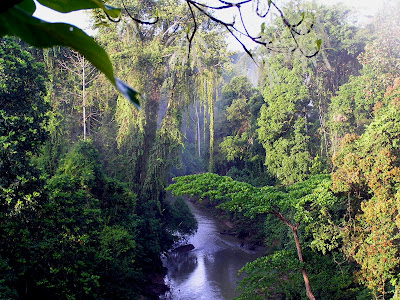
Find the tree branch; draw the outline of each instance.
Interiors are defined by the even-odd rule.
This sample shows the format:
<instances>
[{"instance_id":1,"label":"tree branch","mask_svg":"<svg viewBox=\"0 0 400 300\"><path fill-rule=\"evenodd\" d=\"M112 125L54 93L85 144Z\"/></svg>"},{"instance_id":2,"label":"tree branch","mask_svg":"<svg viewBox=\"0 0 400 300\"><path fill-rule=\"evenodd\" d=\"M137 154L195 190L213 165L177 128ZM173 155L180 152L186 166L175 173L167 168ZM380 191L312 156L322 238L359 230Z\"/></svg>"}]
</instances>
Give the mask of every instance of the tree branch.
<instances>
[{"instance_id":1,"label":"tree branch","mask_svg":"<svg viewBox=\"0 0 400 300\"><path fill-rule=\"evenodd\" d=\"M189 38L189 35L187 31L186 36L188 40L189 44L188 59L190 55L192 42L193 40L198 27L196 19L196 17L190 4L189 2L188 4L189 8L193 21L194 24L194 28Z\"/></svg>"},{"instance_id":2,"label":"tree branch","mask_svg":"<svg viewBox=\"0 0 400 300\"><path fill-rule=\"evenodd\" d=\"M157 15L156 18L154 21L143 21L132 16L126 6L124 0L121 0L124 8L129 17L134 21L140 24L150 25L154 25L155 24L159 21L159 17Z\"/></svg>"}]
</instances>

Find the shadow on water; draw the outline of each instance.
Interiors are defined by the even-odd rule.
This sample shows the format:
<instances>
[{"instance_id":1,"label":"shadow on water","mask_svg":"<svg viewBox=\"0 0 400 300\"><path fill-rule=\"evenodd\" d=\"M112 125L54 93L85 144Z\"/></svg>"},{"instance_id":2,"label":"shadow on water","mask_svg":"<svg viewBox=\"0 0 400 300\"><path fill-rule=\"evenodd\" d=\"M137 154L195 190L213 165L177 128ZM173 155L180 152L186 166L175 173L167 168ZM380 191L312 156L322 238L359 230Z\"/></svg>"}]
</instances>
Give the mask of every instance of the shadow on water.
<instances>
[{"instance_id":1,"label":"shadow on water","mask_svg":"<svg viewBox=\"0 0 400 300\"><path fill-rule=\"evenodd\" d=\"M198 232L188 240L188 244L193 244L194 249L187 252L173 252L163 259L164 266L168 268L168 273L165 280L171 290L165 295L160 297L160 299L167 300L229 300L237 296L236 289L238 279L237 272L247 263L263 255L265 251L261 249L254 251L249 250L241 246L243 241L232 236L219 234L226 228L207 213L198 209L192 203L188 202L189 207L196 218L198 222Z\"/></svg>"}]
</instances>

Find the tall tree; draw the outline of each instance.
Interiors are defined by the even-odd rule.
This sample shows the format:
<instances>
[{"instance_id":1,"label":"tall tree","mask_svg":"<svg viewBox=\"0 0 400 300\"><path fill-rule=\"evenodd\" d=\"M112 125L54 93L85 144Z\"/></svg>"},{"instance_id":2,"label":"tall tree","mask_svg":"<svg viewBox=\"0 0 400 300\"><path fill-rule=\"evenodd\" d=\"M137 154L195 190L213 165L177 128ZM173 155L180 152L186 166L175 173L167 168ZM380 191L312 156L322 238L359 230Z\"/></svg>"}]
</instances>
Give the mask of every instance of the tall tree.
<instances>
[{"instance_id":1,"label":"tall tree","mask_svg":"<svg viewBox=\"0 0 400 300\"><path fill-rule=\"evenodd\" d=\"M244 76L237 76L232 78L230 82L223 87L221 100L217 112L219 116L217 123L217 140L219 143L220 156L217 170L219 174L232 176L234 178L244 180L257 186L265 184L271 179L267 172L264 164L265 151L259 141L257 133L257 120L260 114L260 109L264 101L261 93L255 87L254 89L248 79Z\"/></svg>"},{"instance_id":2,"label":"tall tree","mask_svg":"<svg viewBox=\"0 0 400 300\"><path fill-rule=\"evenodd\" d=\"M45 141L47 134L44 127L46 120L45 114L48 108L48 104L44 102L46 73L43 65L36 62L30 53L19 42L11 38L4 38L0 40L1 62L0 70L1 74L0 85L1 116L2 124L0 128L2 137L1 158L0 166L1 170L2 205L4 214L16 213L27 206L34 205L37 197L41 194L39 177L35 168L31 167L31 157L39 152L39 146ZM37 182L39 187L34 188Z\"/></svg>"},{"instance_id":3,"label":"tall tree","mask_svg":"<svg viewBox=\"0 0 400 300\"><path fill-rule=\"evenodd\" d=\"M364 52L357 57L362 67L361 74L350 78L349 82L341 86L336 97L332 98L332 103L329 110L330 119L329 126L331 133L332 147L333 154L338 150L342 139L346 133L353 133L362 134L368 124L370 124L374 116L373 109L376 103L385 101L384 94L387 88L399 74L398 69L396 66L399 62L399 42L397 18L397 10L393 9L391 13L376 19L375 24L368 34L377 37L366 45Z\"/></svg>"},{"instance_id":4,"label":"tall tree","mask_svg":"<svg viewBox=\"0 0 400 300\"><path fill-rule=\"evenodd\" d=\"M395 79L393 86L389 86L384 96L385 104L375 105L374 112L375 117L362 135L346 135L343 139L341 149L334 158L335 171L333 177L335 190L348 195L348 212L343 233L345 243L344 248L346 254L360 265L360 269L357 273L357 278L365 285L372 290L375 298L398 297L399 289L397 272L400 262L398 258L399 249L397 241L399 228L398 211L398 185L400 180L399 159L399 126L400 122L399 107L399 88L400 79Z\"/></svg>"},{"instance_id":5,"label":"tall tree","mask_svg":"<svg viewBox=\"0 0 400 300\"><path fill-rule=\"evenodd\" d=\"M330 149L332 137L330 137L329 123L330 119L329 109L332 99L336 94L340 86L346 83L351 75L358 75L361 65L357 58L362 51L365 44L365 40L359 30L351 21L353 14L351 10L343 6L317 6L316 12L317 26L317 30L323 36L321 46L320 53L314 58L311 66L312 72L309 79L310 91L310 95L317 112L319 125L318 134L320 136L319 141L315 140L313 142L321 144L319 153L320 157L331 157ZM328 163L331 159L327 159Z\"/></svg>"},{"instance_id":6,"label":"tall tree","mask_svg":"<svg viewBox=\"0 0 400 300\"><path fill-rule=\"evenodd\" d=\"M47 136L44 126L46 122L46 112L49 107L44 101L46 73L43 65L36 62L27 46L13 38L1 38L0 44L0 182L0 256L3 278L1 283L0 298L16 298L17 282L21 282L28 288L32 288L28 282L31 264L26 262L26 258L31 256L32 223L36 217L36 210L45 197L43 190L44 183L41 179L39 171L32 163L31 158L38 153Z\"/></svg>"},{"instance_id":7,"label":"tall tree","mask_svg":"<svg viewBox=\"0 0 400 300\"><path fill-rule=\"evenodd\" d=\"M72 76L79 79L79 86L77 95L71 95L71 97L76 96L81 99L82 103L81 106L82 110L82 114L83 140L87 140L87 135L90 134L90 118L92 117L90 113L90 107L88 100L87 90L90 84L96 79L98 75L95 68L86 60L84 56L76 52L65 50L68 54L66 55L66 59L59 62L62 68L72 73Z\"/></svg>"},{"instance_id":8,"label":"tall tree","mask_svg":"<svg viewBox=\"0 0 400 300\"><path fill-rule=\"evenodd\" d=\"M310 169L312 165L312 156L309 142L311 130L308 119L311 101L308 88L305 83L307 72L303 70L300 62L288 62L288 66L278 59L275 59L275 63L269 67L277 73L272 86L266 85L264 92L264 100L266 103L262 106L260 117L258 121L259 128L258 133L259 138L266 152L265 159L265 163L269 171L280 181L285 184L292 184L298 181L304 180L310 173Z\"/></svg>"}]
</instances>

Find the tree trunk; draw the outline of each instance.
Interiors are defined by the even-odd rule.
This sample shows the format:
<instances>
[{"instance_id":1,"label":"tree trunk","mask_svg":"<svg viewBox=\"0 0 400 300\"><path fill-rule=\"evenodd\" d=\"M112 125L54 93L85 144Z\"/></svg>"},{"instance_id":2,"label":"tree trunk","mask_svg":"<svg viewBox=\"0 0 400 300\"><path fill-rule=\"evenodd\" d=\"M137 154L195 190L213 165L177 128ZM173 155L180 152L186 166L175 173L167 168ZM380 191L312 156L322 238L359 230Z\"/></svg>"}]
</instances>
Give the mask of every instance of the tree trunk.
<instances>
[{"instance_id":1,"label":"tree trunk","mask_svg":"<svg viewBox=\"0 0 400 300\"><path fill-rule=\"evenodd\" d=\"M83 107L83 131L84 141L86 141L86 105L85 88L85 84L86 86L85 79L85 60L86 59L82 58L82 89Z\"/></svg>"},{"instance_id":2,"label":"tree trunk","mask_svg":"<svg viewBox=\"0 0 400 300\"><path fill-rule=\"evenodd\" d=\"M201 140L200 123L200 119L198 110L197 103L195 103L195 107L196 121L196 143L197 145L198 157L201 157Z\"/></svg>"},{"instance_id":3,"label":"tree trunk","mask_svg":"<svg viewBox=\"0 0 400 300\"><path fill-rule=\"evenodd\" d=\"M297 232L300 222L295 225L291 224L283 215L280 211L276 211L269 212L282 221L292 230L295 241L296 246L299 260L302 264L304 261L302 254L300 243ZM301 268L300 270L301 270L306 289L306 293L309 299L311 300L315 300L315 297L312 292L307 272L306 272L305 268Z\"/></svg>"},{"instance_id":4,"label":"tree trunk","mask_svg":"<svg viewBox=\"0 0 400 300\"><path fill-rule=\"evenodd\" d=\"M147 99L145 103L143 100L142 109L144 110L146 119L143 127L144 131L144 138L142 148L142 153L140 159L140 171L139 178L138 182L140 187L141 192L141 196L145 199L151 196L146 193L145 184L147 180L148 170L148 164L150 157L151 150L154 145L156 139L157 129L158 114L160 105L160 99L159 86L154 86L149 97Z\"/></svg>"},{"instance_id":5,"label":"tree trunk","mask_svg":"<svg viewBox=\"0 0 400 300\"><path fill-rule=\"evenodd\" d=\"M209 157L209 172L214 172L214 130L215 132L214 125L214 101L212 97L209 103L210 125L209 123L210 138L210 142L209 149L210 152Z\"/></svg>"},{"instance_id":6,"label":"tree trunk","mask_svg":"<svg viewBox=\"0 0 400 300\"><path fill-rule=\"evenodd\" d=\"M312 292L311 287L309 280L308 275L305 269L306 268L301 268L301 270L305 284L306 290L307 295L310 300L315 300L315 298ZM291 227L295 241L298 254L299 261L303 263L305 263L304 262L300 245L300 242L297 233L298 226L295 226Z\"/></svg>"}]
</instances>

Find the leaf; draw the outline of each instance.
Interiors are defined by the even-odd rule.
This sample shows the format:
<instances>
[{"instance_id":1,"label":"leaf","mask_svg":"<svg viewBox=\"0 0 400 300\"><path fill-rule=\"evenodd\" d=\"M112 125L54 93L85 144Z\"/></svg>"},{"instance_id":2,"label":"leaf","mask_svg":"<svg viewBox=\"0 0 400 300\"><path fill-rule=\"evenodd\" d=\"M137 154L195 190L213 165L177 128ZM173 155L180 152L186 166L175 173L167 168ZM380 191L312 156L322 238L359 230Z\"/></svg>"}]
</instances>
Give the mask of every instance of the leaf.
<instances>
[{"instance_id":1,"label":"leaf","mask_svg":"<svg viewBox=\"0 0 400 300\"><path fill-rule=\"evenodd\" d=\"M109 15L114 18L116 18L121 14L121 9L110 6L104 4L102 0L38 0L39 3L50 8L60 12L65 13L78 10L87 9L101 8Z\"/></svg>"},{"instance_id":2,"label":"leaf","mask_svg":"<svg viewBox=\"0 0 400 300\"><path fill-rule=\"evenodd\" d=\"M120 80L114 77L112 65L106 52L95 40L80 29L72 25L61 23L51 23L45 22L30 15L17 6L8 10L0 15L0 37L6 35L17 36L26 42L36 47L45 48L56 46L56 45L69 47L77 51L87 59L109 79L111 83L119 89L121 93L137 106L139 106L138 93Z\"/></svg>"},{"instance_id":3,"label":"leaf","mask_svg":"<svg viewBox=\"0 0 400 300\"><path fill-rule=\"evenodd\" d=\"M264 21L261 25L261 32L264 33L265 29L265 23Z\"/></svg>"},{"instance_id":4,"label":"leaf","mask_svg":"<svg viewBox=\"0 0 400 300\"><path fill-rule=\"evenodd\" d=\"M128 85L124 82L118 78L116 78L116 86L119 91L128 99L139 109L140 108L140 104L138 99L139 93L133 89Z\"/></svg>"},{"instance_id":5,"label":"leaf","mask_svg":"<svg viewBox=\"0 0 400 300\"><path fill-rule=\"evenodd\" d=\"M318 39L320 40L317 40L316 45L317 43L317 49L320 50L322 42L322 39Z\"/></svg>"},{"instance_id":6,"label":"leaf","mask_svg":"<svg viewBox=\"0 0 400 300\"><path fill-rule=\"evenodd\" d=\"M155 16L154 14L155 18L159 18L160 16L160 12L158 8L157 8L155 12Z\"/></svg>"}]
</instances>

